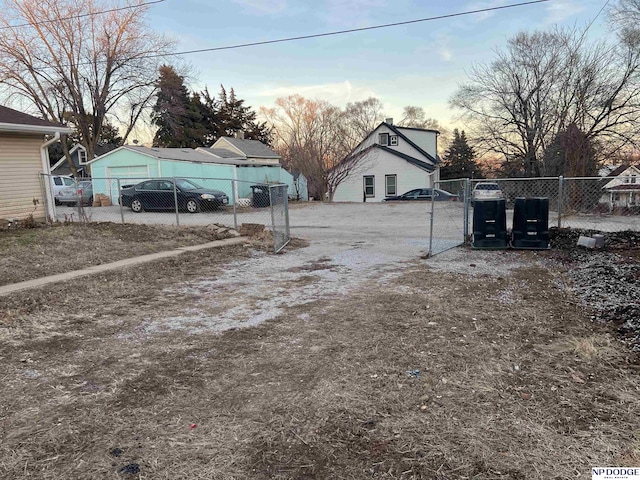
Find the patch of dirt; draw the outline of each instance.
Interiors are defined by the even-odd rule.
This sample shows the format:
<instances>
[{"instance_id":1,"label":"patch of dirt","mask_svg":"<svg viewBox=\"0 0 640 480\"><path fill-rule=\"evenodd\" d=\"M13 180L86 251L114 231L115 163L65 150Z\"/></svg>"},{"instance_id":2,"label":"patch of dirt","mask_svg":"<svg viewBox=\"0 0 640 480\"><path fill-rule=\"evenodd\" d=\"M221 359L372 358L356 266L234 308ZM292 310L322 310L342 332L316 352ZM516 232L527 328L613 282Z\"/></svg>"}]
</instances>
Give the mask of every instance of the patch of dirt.
<instances>
[{"instance_id":1,"label":"patch of dirt","mask_svg":"<svg viewBox=\"0 0 640 480\"><path fill-rule=\"evenodd\" d=\"M638 458L640 422L640 367L637 356L623 347L607 324L593 323L576 297L565 290L563 271L548 268L531 253L492 256L468 251L467 266L475 275L451 271L431 268L429 262L410 265L396 278L371 279L361 289L333 298L288 307L279 317L250 328L214 333L201 328L148 332L144 325L175 315L194 315L194 305L207 303L197 290L166 294L164 287L221 274L230 258L251 258L252 250L241 246L191 253L153 264L90 278L81 299L66 285L0 299L0 311L12 311L12 320L0 326L0 376L3 380L3 401L0 406L0 478L106 478L124 474L152 478L266 478L510 479L589 478L591 465L619 465ZM517 260L522 267L494 271L468 266L483 261L513 264ZM279 287L279 272L274 272L274 291Z\"/></svg>"},{"instance_id":2,"label":"patch of dirt","mask_svg":"<svg viewBox=\"0 0 640 480\"><path fill-rule=\"evenodd\" d=\"M103 223L93 223L43 224L31 229L0 229L0 271L4 272L0 280L0 286L66 272L146 254L209 242L230 237L229 233L218 233L215 228L201 227L174 227L158 225L142 225Z\"/></svg>"},{"instance_id":3,"label":"patch of dirt","mask_svg":"<svg viewBox=\"0 0 640 480\"><path fill-rule=\"evenodd\" d=\"M566 265L571 283L569 288L578 297L582 304L593 310L592 319L602 322L611 322L633 350L640 352L640 262L640 232L628 231L603 233L605 240L604 249L590 249L576 246L579 235L591 235L598 232L587 230L553 229L552 242L559 250L551 256Z\"/></svg>"}]
</instances>

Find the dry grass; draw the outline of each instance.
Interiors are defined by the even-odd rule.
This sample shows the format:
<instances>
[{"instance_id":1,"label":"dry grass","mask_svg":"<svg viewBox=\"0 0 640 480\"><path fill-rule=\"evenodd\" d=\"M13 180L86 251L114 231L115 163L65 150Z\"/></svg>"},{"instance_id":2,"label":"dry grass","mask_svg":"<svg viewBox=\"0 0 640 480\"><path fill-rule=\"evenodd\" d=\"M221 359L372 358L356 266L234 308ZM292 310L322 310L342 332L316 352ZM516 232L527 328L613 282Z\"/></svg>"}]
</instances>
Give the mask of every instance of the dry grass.
<instances>
[{"instance_id":1,"label":"dry grass","mask_svg":"<svg viewBox=\"0 0 640 480\"><path fill-rule=\"evenodd\" d=\"M4 381L0 418L0 477L5 478L112 478L126 465L139 464L141 478L168 479L286 478L545 479L590 478L589 466L636 462L638 451L640 372L637 357L621 348L604 326L592 325L583 311L557 287L555 275L534 267L517 273L514 278L470 278L413 267L391 285L372 282L351 296L289 308L283 317L251 329L193 335L183 331L149 334L144 327L149 319L190 311L190 293L179 298L162 296L163 279L153 273L172 271L176 282L203 275L214 276L224 265L224 255L208 252L162 262L162 267L114 272L89 285L85 305L76 305L62 287L41 297L14 297L9 307L17 313L0 338L0 377ZM493 298L517 279L520 285L511 304L502 305ZM246 254L238 247L226 251L226 257Z\"/></svg>"},{"instance_id":2,"label":"dry grass","mask_svg":"<svg viewBox=\"0 0 640 480\"><path fill-rule=\"evenodd\" d=\"M199 244L227 237L205 227L183 227L179 228L159 225L139 225L104 223L71 223L67 224L42 225L33 229L11 229L0 230L0 271L4 272L0 280L0 285L4 285L74 270L146 254L187 246Z\"/></svg>"}]
</instances>

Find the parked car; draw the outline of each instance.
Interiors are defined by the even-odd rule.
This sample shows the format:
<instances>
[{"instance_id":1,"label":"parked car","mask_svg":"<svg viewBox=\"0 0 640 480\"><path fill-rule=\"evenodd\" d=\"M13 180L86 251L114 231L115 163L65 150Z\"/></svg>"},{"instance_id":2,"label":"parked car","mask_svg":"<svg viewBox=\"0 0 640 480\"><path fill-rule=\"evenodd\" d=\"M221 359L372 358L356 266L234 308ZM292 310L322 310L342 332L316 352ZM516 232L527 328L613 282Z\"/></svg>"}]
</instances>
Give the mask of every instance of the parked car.
<instances>
[{"instance_id":1,"label":"parked car","mask_svg":"<svg viewBox=\"0 0 640 480\"><path fill-rule=\"evenodd\" d=\"M471 198L471 204L473 205L474 202L480 200L488 200L503 199L504 195L500 187L497 183L491 182L481 182L476 184L473 190Z\"/></svg>"},{"instance_id":2,"label":"parked car","mask_svg":"<svg viewBox=\"0 0 640 480\"><path fill-rule=\"evenodd\" d=\"M73 206L77 205L80 199L83 205L91 205L93 201L93 196L92 181L80 181L77 186L67 187L63 188L56 198L59 203L64 205Z\"/></svg>"},{"instance_id":3,"label":"parked car","mask_svg":"<svg viewBox=\"0 0 640 480\"><path fill-rule=\"evenodd\" d=\"M421 188L411 190L401 195L386 197L383 201L432 201L432 191L435 191L434 201L458 201L458 196L440 189Z\"/></svg>"},{"instance_id":4,"label":"parked car","mask_svg":"<svg viewBox=\"0 0 640 480\"><path fill-rule=\"evenodd\" d=\"M60 204L59 197L63 189L70 187L75 187L76 183L73 177L69 176L57 175L53 175L49 177L54 201L56 205Z\"/></svg>"},{"instance_id":5,"label":"parked car","mask_svg":"<svg viewBox=\"0 0 640 480\"><path fill-rule=\"evenodd\" d=\"M121 197L122 205L129 207L136 213L145 210L172 210L176 208L176 196L179 208L193 214L204 209L214 209L228 205L228 196L222 191L205 188L189 180L183 179L175 179L175 193L173 180L161 179L152 179L121 189Z\"/></svg>"}]
</instances>

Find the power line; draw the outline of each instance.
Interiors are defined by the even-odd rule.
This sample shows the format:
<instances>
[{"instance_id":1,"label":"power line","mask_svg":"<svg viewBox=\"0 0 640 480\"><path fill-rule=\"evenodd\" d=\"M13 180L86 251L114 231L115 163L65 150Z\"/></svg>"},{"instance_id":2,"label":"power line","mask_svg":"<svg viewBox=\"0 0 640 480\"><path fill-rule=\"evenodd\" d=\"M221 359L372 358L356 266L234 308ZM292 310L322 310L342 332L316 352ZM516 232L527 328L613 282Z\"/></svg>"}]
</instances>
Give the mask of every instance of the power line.
<instances>
[{"instance_id":1,"label":"power line","mask_svg":"<svg viewBox=\"0 0 640 480\"><path fill-rule=\"evenodd\" d=\"M135 5L131 5L93 12L71 16L69 17L46 20L38 22L4 26L0 27L0 30L18 28L41 25L51 23L57 23L62 21L82 18L130 9L138 8L164 2L166 0L155 0Z\"/></svg>"},{"instance_id":2,"label":"power line","mask_svg":"<svg viewBox=\"0 0 640 480\"><path fill-rule=\"evenodd\" d=\"M352 29L336 31L270 40L223 46L177 52L166 54L149 55L144 58L151 58L169 56L175 56L234 49L280 43L345 34L412 24L469 15L494 11L535 4L545 3L552 0L534 0L515 4L479 9L437 16L405 21Z\"/></svg>"}]
</instances>

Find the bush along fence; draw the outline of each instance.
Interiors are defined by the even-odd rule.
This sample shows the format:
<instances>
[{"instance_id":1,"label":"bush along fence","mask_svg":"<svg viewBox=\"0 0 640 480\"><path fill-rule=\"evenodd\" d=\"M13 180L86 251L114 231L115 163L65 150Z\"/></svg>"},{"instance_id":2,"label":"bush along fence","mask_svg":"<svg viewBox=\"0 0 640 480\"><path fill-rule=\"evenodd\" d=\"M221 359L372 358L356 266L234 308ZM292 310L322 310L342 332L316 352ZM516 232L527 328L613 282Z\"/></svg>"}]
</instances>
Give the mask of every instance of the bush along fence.
<instances>
[{"instance_id":1,"label":"bush along fence","mask_svg":"<svg viewBox=\"0 0 640 480\"><path fill-rule=\"evenodd\" d=\"M237 229L243 224L261 224L273 233L274 249L277 253L290 241L288 202L288 186L284 184L255 183L229 179L211 178L100 178L70 180L56 175L41 175L41 181L47 214L50 221L83 222L107 222L172 225L177 226L201 226L217 224Z\"/></svg>"},{"instance_id":2,"label":"bush along fence","mask_svg":"<svg viewBox=\"0 0 640 480\"><path fill-rule=\"evenodd\" d=\"M507 212L507 226L511 227L513 219L513 209L517 198L547 198L549 206L549 226L577 228L605 232L629 230L640 230L640 181L630 172L627 176L623 171L622 175L611 177L561 177L517 178L491 179L460 179L435 181L436 195L432 196L429 246L432 255L464 243L470 239L473 211L474 191L480 183L495 183L505 201ZM442 190L455 195L454 201L444 202L438 201L437 190Z\"/></svg>"}]
</instances>

